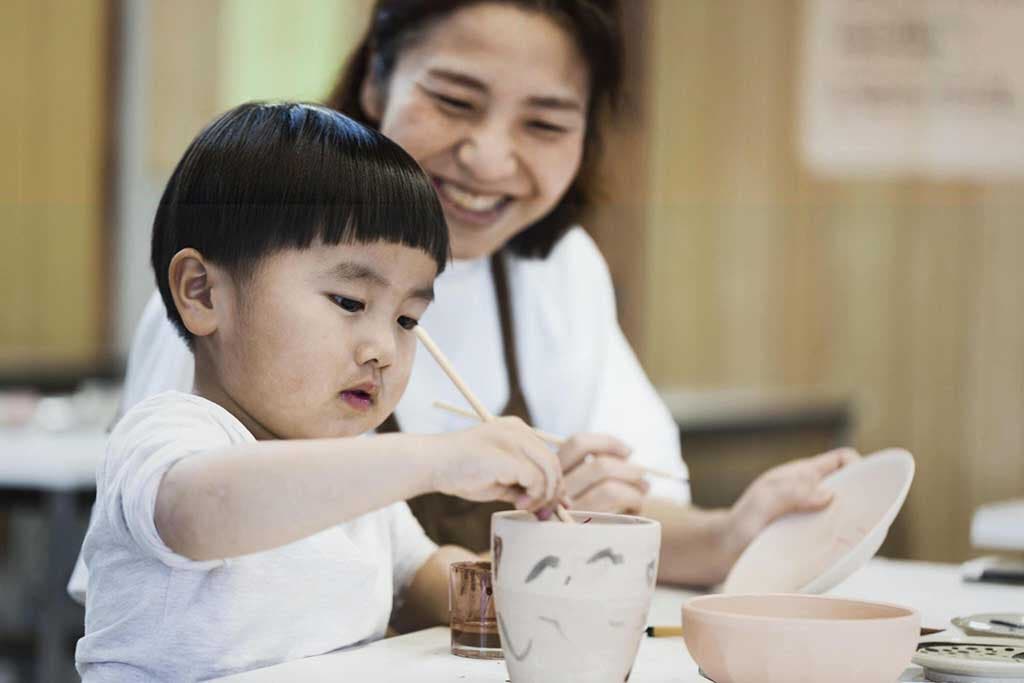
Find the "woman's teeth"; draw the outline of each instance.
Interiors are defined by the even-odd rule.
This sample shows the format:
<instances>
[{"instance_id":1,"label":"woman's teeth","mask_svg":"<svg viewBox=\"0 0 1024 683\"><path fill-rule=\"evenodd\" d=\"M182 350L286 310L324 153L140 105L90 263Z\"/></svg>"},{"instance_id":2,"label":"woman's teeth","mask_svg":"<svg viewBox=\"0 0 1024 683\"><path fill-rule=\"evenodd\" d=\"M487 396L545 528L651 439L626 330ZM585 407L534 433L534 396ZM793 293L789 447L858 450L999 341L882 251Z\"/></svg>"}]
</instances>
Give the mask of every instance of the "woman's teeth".
<instances>
[{"instance_id":1,"label":"woman's teeth","mask_svg":"<svg viewBox=\"0 0 1024 683\"><path fill-rule=\"evenodd\" d=\"M505 198L505 195L479 194L462 189L449 182L441 180L438 184L444 197L460 208L471 211L480 212L492 211L497 208Z\"/></svg>"}]
</instances>

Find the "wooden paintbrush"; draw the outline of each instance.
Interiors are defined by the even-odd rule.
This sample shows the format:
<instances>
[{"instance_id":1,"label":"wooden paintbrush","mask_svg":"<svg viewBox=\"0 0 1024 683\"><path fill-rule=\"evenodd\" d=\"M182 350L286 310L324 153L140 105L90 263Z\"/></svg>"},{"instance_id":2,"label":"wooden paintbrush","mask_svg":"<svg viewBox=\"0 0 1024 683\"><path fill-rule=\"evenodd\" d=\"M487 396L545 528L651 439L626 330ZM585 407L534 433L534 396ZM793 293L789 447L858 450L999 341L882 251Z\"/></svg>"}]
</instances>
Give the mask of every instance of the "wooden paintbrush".
<instances>
[{"instance_id":1,"label":"wooden paintbrush","mask_svg":"<svg viewBox=\"0 0 1024 683\"><path fill-rule=\"evenodd\" d=\"M492 422L495 418L479 400L462 379L448 359L428 334L422 325L417 325L413 330L421 342L467 401L473 408L478 418L484 422ZM557 516L563 523L576 524L573 519L561 504L557 504L555 510Z\"/></svg>"},{"instance_id":2,"label":"wooden paintbrush","mask_svg":"<svg viewBox=\"0 0 1024 683\"><path fill-rule=\"evenodd\" d=\"M474 413L444 401L436 400L433 404L436 408L471 419L477 420L481 419ZM669 479L682 483L688 483L689 479L676 474L654 468L646 467L640 467L646 473L652 476ZM534 432L543 440L557 447L561 446L566 442L565 438L534 428Z\"/></svg>"},{"instance_id":3,"label":"wooden paintbrush","mask_svg":"<svg viewBox=\"0 0 1024 683\"><path fill-rule=\"evenodd\" d=\"M679 637L683 635L683 631L682 626L668 625L662 626L648 626L645 630L646 636L655 638L664 637ZM939 629L920 627L920 636L926 636L941 632L943 629Z\"/></svg>"}]
</instances>

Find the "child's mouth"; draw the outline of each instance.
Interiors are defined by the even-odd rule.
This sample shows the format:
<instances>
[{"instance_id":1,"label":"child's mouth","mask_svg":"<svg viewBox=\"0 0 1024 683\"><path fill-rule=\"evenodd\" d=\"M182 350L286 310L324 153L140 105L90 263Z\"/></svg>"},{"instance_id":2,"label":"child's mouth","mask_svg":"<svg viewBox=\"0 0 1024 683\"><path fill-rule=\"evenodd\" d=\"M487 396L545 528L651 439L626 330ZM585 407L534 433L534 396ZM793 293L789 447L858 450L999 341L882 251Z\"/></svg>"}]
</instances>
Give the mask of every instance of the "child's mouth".
<instances>
[{"instance_id":1,"label":"child's mouth","mask_svg":"<svg viewBox=\"0 0 1024 683\"><path fill-rule=\"evenodd\" d=\"M341 392L341 398L352 408L361 412L367 411L372 407L374 400L373 396L368 392L361 390L346 390Z\"/></svg>"}]
</instances>

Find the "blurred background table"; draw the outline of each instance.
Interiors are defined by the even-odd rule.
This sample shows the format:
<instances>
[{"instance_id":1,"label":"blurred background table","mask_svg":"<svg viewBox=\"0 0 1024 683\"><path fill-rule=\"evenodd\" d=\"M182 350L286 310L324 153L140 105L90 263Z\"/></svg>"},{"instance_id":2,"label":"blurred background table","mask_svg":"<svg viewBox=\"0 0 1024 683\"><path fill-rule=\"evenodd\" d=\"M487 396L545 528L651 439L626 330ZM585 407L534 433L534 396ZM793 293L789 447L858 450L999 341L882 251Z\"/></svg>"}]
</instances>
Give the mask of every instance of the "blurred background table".
<instances>
[{"instance_id":1,"label":"blurred background table","mask_svg":"<svg viewBox=\"0 0 1024 683\"><path fill-rule=\"evenodd\" d=\"M667 388L659 391L680 429L683 457L690 471L691 489L694 503L703 507L725 507L731 505L758 475L773 466L794 458L808 456L850 443L853 417L851 402L844 396L821 390L729 390L697 391Z\"/></svg>"},{"instance_id":2,"label":"blurred background table","mask_svg":"<svg viewBox=\"0 0 1024 683\"><path fill-rule=\"evenodd\" d=\"M0 508L8 523L22 511L30 518L25 526L42 534L29 539L7 527L1 584L4 588L3 615L0 625L0 652L18 668L18 679L52 682L74 680L73 657L74 643L83 632L84 610L67 596L66 586L78 554L95 489L95 470L103 455L106 443L106 433L97 427L76 429L52 433L32 427L0 429Z\"/></svg>"}]
</instances>

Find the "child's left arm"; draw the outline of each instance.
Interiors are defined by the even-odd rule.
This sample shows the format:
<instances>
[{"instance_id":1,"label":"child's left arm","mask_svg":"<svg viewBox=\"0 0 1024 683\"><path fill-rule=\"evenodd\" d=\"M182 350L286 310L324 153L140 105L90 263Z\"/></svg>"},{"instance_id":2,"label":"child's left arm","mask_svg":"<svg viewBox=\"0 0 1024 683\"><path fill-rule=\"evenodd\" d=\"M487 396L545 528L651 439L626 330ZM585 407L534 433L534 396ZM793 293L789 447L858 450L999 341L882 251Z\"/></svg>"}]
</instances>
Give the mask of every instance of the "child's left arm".
<instances>
[{"instance_id":1,"label":"child's left arm","mask_svg":"<svg viewBox=\"0 0 1024 683\"><path fill-rule=\"evenodd\" d=\"M456 546L442 546L432 553L416 573L405 594L404 603L395 616L393 625L401 632L409 632L438 625L447 625L449 621L448 587L449 565L454 562L467 561L479 561L480 557L463 548Z\"/></svg>"}]
</instances>

